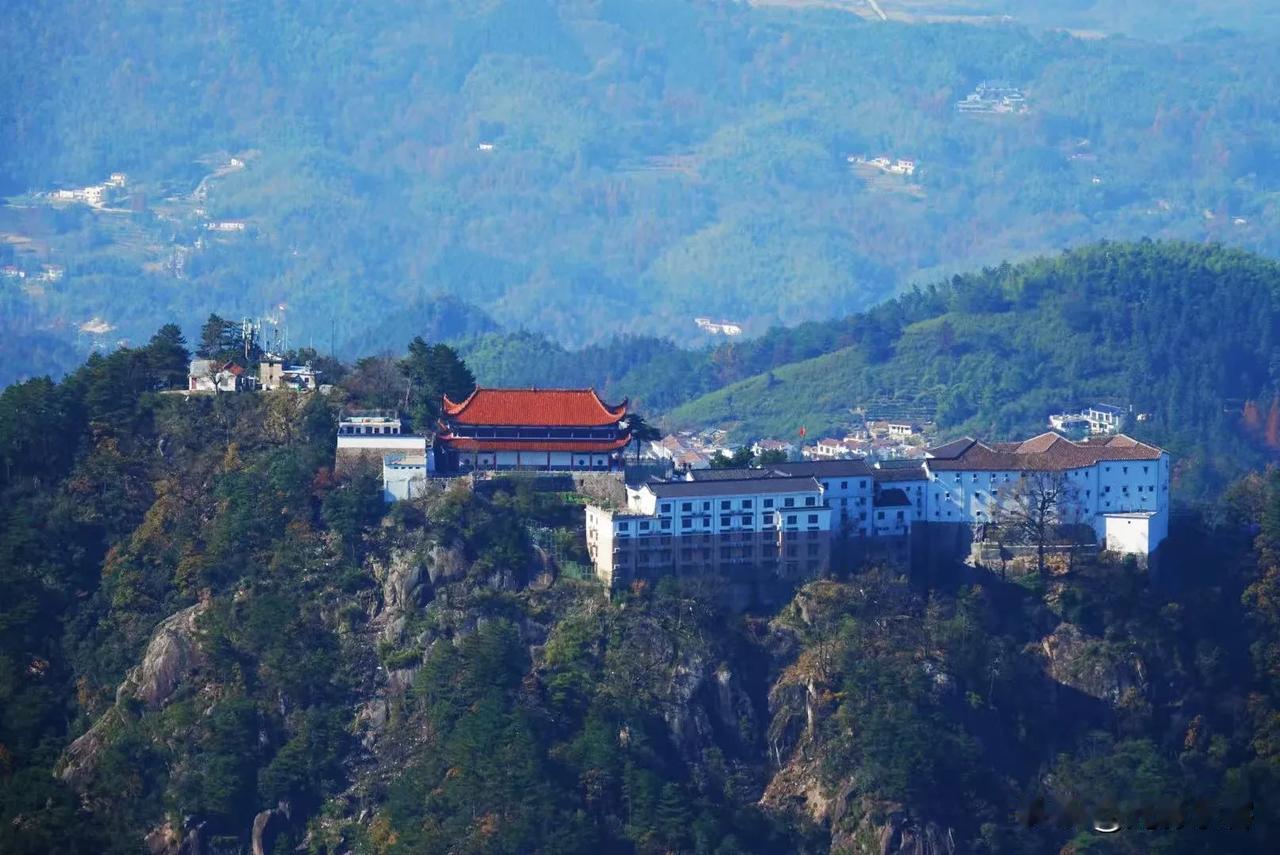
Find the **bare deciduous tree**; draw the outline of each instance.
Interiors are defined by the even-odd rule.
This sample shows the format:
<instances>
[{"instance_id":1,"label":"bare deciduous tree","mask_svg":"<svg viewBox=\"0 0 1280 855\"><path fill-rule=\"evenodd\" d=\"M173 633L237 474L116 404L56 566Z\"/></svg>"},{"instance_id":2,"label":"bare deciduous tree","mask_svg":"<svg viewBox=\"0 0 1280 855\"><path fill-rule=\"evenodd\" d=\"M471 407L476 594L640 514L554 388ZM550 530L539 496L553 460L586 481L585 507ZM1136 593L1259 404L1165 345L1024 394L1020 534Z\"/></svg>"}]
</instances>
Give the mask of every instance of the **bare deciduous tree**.
<instances>
[{"instance_id":1,"label":"bare deciduous tree","mask_svg":"<svg viewBox=\"0 0 1280 855\"><path fill-rule=\"evenodd\" d=\"M1078 491L1063 472L1035 471L1023 473L1006 494L990 504L990 518L998 530L1002 542L1018 542L1035 545L1037 557L1037 570L1042 576L1045 572L1047 548L1059 541L1064 527L1077 524L1080 520L1080 508Z\"/></svg>"}]
</instances>

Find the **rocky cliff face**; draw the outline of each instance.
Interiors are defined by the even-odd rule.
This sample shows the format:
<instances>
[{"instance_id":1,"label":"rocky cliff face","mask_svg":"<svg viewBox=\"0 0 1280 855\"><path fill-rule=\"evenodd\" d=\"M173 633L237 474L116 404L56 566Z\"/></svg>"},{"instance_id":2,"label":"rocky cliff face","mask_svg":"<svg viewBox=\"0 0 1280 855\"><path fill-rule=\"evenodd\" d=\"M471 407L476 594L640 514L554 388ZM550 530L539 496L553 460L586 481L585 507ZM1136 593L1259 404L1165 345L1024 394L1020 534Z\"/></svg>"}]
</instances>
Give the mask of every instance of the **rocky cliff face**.
<instances>
[{"instance_id":1,"label":"rocky cliff face","mask_svg":"<svg viewBox=\"0 0 1280 855\"><path fill-rule=\"evenodd\" d=\"M798 591L788 615L772 623L769 644L778 671L769 691L767 741L772 773L759 803L768 810L802 817L829 832L831 853L866 853L870 855L953 855L956 851L956 834L951 828L919 817L906 806L883 801L861 791L852 780L835 777L823 769L824 747L821 726L836 709L838 688L831 645L805 643L804 637L815 630L827 633L841 617L837 605L852 595L860 598L866 593L826 583L816 583ZM926 660L921 666L937 691L947 692L949 678Z\"/></svg>"},{"instance_id":2,"label":"rocky cliff face","mask_svg":"<svg viewBox=\"0 0 1280 855\"><path fill-rule=\"evenodd\" d=\"M1150 689L1146 666L1137 653L1124 645L1089 637L1078 626L1063 622L1050 634L1041 640L1034 649L1043 660L1046 674L1053 680L1115 707L1120 706L1134 698L1148 696Z\"/></svg>"},{"instance_id":3,"label":"rocky cliff face","mask_svg":"<svg viewBox=\"0 0 1280 855\"><path fill-rule=\"evenodd\" d=\"M92 776L100 753L108 738L108 734L120 715L120 706L132 701L140 702L145 711L154 712L166 705L182 681L188 678L201 667L205 659L199 644L197 622L208 606L208 602L201 602L172 615L157 626L139 663L130 671L117 689L115 705L100 717L88 731L68 746L57 768L61 779L81 790Z\"/></svg>"}]
</instances>

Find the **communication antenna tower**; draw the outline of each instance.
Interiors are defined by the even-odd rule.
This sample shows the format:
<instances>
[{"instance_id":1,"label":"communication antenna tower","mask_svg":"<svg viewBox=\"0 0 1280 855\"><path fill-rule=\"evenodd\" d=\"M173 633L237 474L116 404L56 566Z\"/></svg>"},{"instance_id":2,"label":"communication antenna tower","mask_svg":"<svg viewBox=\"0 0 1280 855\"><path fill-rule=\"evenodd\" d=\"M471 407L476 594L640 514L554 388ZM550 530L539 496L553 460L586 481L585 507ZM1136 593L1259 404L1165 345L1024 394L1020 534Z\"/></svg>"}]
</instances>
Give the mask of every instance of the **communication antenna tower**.
<instances>
[{"instance_id":1,"label":"communication antenna tower","mask_svg":"<svg viewBox=\"0 0 1280 855\"><path fill-rule=\"evenodd\" d=\"M253 350L258 341L261 329L261 324L254 319L246 317L242 319L242 325L241 332L244 356L247 361Z\"/></svg>"}]
</instances>

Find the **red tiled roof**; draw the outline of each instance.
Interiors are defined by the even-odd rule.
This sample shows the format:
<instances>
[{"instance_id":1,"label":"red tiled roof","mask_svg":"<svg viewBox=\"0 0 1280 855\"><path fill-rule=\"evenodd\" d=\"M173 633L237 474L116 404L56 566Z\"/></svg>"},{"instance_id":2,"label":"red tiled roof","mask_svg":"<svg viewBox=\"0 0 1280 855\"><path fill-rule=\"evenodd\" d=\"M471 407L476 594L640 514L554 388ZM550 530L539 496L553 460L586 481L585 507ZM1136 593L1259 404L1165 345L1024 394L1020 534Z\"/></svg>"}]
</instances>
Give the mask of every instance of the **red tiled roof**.
<instances>
[{"instance_id":1,"label":"red tiled roof","mask_svg":"<svg viewBox=\"0 0 1280 855\"><path fill-rule=\"evenodd\" d=\"M436 441L452 451L479 452L516 451L533 453L558 452L583 453L597 453L622 449L630 440L626 438L601 441L564 441L542 440L513 441L507 440L482 440L444 436L437 436Z\"/></svg>"},{"instance_id":2,"label":"red tiled roof","mask_svg":"<svg viewBox=\"0 0 1280 855\"><path fill-rule=\"evenodd\" d=\"M1123 435L1091 438L1077 442L1052 432L1047 432L1036 437L1020 442L986 443L970 438L964 438L930 450L927 465L933 471L978 470L1026 471L1061 471L1090 466L1100 461L1117 460L1157 460L1162 453L1160 449Z\"/></svg>"},{"instance_id":3,"label":"red tiled roof","mask_svg":"<svg viewBox=\"0 0 1280 855\"><path fill-rule=\"evenodd\" d=\"M627 401L615 406L606 405L592 389L477 389L463 401L455 403L446 396L442 399L445 419L459 424L482 425L581 426L604 426L614 424L625 416Z\"/></svg>"}]
</instances>

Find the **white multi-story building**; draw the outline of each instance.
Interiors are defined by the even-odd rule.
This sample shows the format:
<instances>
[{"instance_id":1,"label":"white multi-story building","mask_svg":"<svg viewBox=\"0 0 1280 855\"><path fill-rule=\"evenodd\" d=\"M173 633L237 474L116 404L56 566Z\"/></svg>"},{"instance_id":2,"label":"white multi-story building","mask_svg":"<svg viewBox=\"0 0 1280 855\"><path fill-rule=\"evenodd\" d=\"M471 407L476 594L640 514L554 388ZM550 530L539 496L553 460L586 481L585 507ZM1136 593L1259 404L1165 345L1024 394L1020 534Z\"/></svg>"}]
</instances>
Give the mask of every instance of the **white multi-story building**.
<instances>
[{"instance_id":1,"label":"white multi-story building","mask_svg":"<svg viewBox=\"0 0 1280 855\"><path fill-rule=\"evenodd\" d=\"M626 508L617 510L589 504L586 509L586 538L597 577L612 587L664 576L719 574L731 580L797 580L815 577L828 569L833 512L825 500L823 486L814 477L794 477L755 469L756 475L697 480L651 482L627 488Z\"/></svg>"},{"instance_id":2,"label":"white multi-story building","mask_svg":"<svg viewBox=\"0 0 1280 855\"><path fill-rule=\"evenodd\" d=\"M1102 549L1124 554L1151 555L1167 537L1170 508L1170 454L1121 434L1073 441L1053 432L1020 442L991 443L965 438L929 450L923 459L868 462L862 459L789 462L758 469L699 470L686 473L684 481L651 483L629 488L626 510L616 511L590 505L586 510L588 544L598 576L609 584L665 574L706 572L742 575L745 564L786 579L827 569L833 538L866 539L904 538L918 525L980 527L995 522L1037 483L1050 484L1057 495L1054 514L1060 522L1089 525ZM787 539L787 532L821 533L812 543Z\"/></svg>"},{"instance_id":3,"label":"white multi-story building","mask_svg":"<svg viewBox=\"0 0 1280 855\"><path fill-rule=\"evenodd\" d=\"M384 496L390 501L412 497L410 480L426 477L428 470L428 445L426 436L405 433L398 412L385 410L361 410L342 414L339 419L336 441L335 467L344 472L359 466L383 464Z\"/></svg>"},{"instance_id":4,"label":"white multi-story building","mask_svg":"<svg viewBox=\"0 0 1280 855\"><path fill-rule=\"evenodd\" d=\"M930 450L923 463L929 477L923 518L929 522L981 524L991 523L1028 477L1047 476L1057 480L1059 517L1092 526L1100 546L1119 553L1148 555L1156 550L1167 535L1170 509L1170 457L1167 452L1124 435L1093 437L1077 442L1051 432L1021 442L985 443L967 437Z\"/></svg>"}]
</instances>

